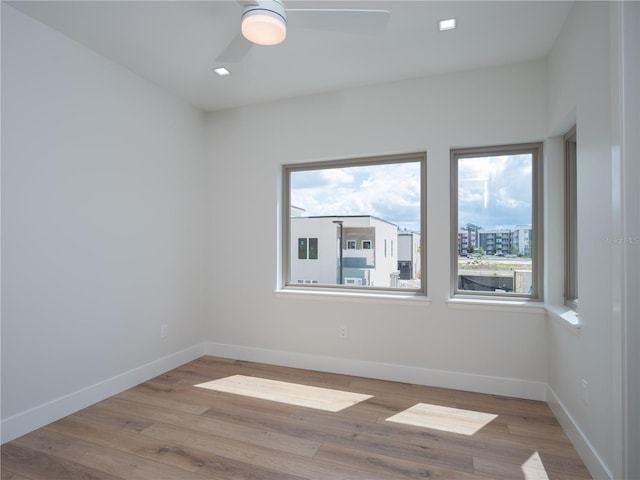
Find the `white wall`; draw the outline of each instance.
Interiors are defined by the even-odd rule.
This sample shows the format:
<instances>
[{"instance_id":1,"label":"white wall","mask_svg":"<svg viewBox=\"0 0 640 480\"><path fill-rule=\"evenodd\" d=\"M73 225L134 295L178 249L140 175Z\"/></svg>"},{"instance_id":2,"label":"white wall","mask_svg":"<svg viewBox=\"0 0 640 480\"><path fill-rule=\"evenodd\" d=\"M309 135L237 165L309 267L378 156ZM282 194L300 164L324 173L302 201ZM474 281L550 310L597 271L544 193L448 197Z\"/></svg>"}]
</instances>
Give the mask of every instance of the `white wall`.
<instances>
[{"instance_id":1,"label":"white wall","mask_svg":"<svg viewBox=\"0 0 640 480\"><path fill-rule=\"evenodd\" d=\"M614 414L619 417L616 432L620 436L613 443L617 453L613 471L619 477L640 478L640 417L640 376L638 372L640 364L640 294L640 188L640 113L640 2L619 2L612 5L612 64L616 70L612 76L613 108L612 118L613 144L620 145L619 156L615 156L613 182L619 182L620 188L614 190L614 234L626 239L614 252L614 262L618 268L614 273L614 300L614 317Z\"/></svg>"},{"instance_id":2,"label":"white wall","mask_svg":"<svg viewBox=\"0 0 640 480\"><path fill-rule=\"evenodd\" d=\"M208 133L210 157L210 205L234 205L233 209L211 209L209 220L212 240L208 289L211 315L206 336L214 342L211 352L253 356L266 362L281 359L317 358L317 366L380 376L386 367L398 374L411 371L413 381L445 383L462 388L483 390L495 380L508 394L538 397L547 377L545 317L541 309L465 308L449 305L449 148L544 140L547 129L545 62L538 62L452 74L306 97L211 114ZM300 298L273 292L278 288L279 184L281 164L379 154L412 152L427 150L428 216L428 289L432 302L365 302L348 299ZM338 338L339 324L349 325L349 339ZM220 252L242 251L236 259ZM234 236L214 234L230 228Z\"/></svg>"},{"instance_id":3,"label":"white wall","mask_svg":"<svg viewBox=\"0 0 640 480\"><path fill-rule=\"evenodd\" d=\"M579 331L563 328L562 324L554 321L549 323L548 339L550 403L561 418L592 473L598 478L614 476L620 456L616 434L621 419L615 412L615 372L621 366L615 361L614 314L616 308L614 286L620 284L616 279L614 251L620 238L613 232L617 180L613 176L615 143L612 138L612 93L611 76L617 67L611 64L611 39L615 38L610 29L610 10L613 5L606 2L576 2L548 59L549 95L549 132L551 136L564 133L576 121L577 128L578 254L579 316L581 327ZM561 234L550 234L548 246L562 245ZM558 302L561 294L562 282L556 282L551 296ZM583 399L582 378L588 382L588 403ZM556 169L561 161L561 148L555 151ZM561 263L557 263L556 278L562 278ZM555 182L553 188L562 188L561 184ZM551 194L560 200L557 190Z\"/></svg>"},{"instance_id":4,"label":"white wall","mask_svg":"<svg viewBox=\"0 0 640 480\"><path fill-rule=\"evenodd\" d=\"M300 280L325 284L335 284L337 280L337 259L339 255L337 237L337 225L332 223L332 219L326 218L318 218L299 217L291 222L290 264L291 268L291 280L294 284ZM316 238L318 242L318 259L298 259L298 245L297 240L300 238ZM250 277L254 276L252 271Z\"/></svg>"},{"instance_id":5,"label":"white wall","mask_svg":"<svg viewBox=\"0 0 640 480\"><path fill-rule=\"evenodd\" d=\"M202 342L205 303L203 299L205 240L204 115L129 72L2 3L2 414L3 440L12 437L26 426L49 421L69 411L63 397L82 391L77 397L86 403L169 365L158 360L177 355L175 362L194 354L190 349L184 356L179 353ZM107 385L99 384L136 369L138 374ZM160 324L169 324L169 337L160 339Z\"/></svg>"}]
</instances>

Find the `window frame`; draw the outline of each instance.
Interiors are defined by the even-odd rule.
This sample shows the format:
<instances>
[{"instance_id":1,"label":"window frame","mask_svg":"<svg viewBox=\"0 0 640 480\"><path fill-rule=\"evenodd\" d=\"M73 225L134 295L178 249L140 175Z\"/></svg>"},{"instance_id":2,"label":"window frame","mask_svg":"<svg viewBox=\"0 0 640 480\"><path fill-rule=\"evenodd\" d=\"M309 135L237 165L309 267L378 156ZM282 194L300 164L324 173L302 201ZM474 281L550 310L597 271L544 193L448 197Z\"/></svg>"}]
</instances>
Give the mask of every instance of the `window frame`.
<instances>
[{"instance_id":1,"label":"window frame","mask_svg":"<svg viewBox=\"0 0 640 480\"><path fill-rule=\"evenodd\" d=\"M450 274L450 290L452 298L486 298L504 301L513 300L521 301L526 300L540 302L544 300L544 293L543 289L544 273L543 191L543 142L538 142L466 148L454 148L450 150L450 214L451 220L450 229ZM492 156L516 155L532 153L532 228L533 232L532 265L532 282L533 290L531 294L482 291L458 290L458 159Z\"/></svg>"},{"instance_id":2,"label":"window frame","mask_svg":"<svg viewBox=\"0 0 640 480\"><path fill-rule=\"evenodd\" d=\"M400 154L360 157L333 160L286 164L282 164L282 196L281 225L282 239L280 249L281 261L280 290L321 290L330 292L361 291L368 294L375 293L404 296L408 295L427 296L427 290L426 274L427 268L427 257L426 253L427 245L426 233L427 223L427 152L423 151ZM327 169L396 164L413 162L419 163L421 192L420 205L420 248L421 254L420 259L422 275L420 288L414 289L373 286L358 286L339 284L334 285L318 284L298 284L291 280L291 223L290 211L292 206L290 197L291 175L294 172ZM373 249L373 241L363 239L362 244L368 241Z\"/></svg>"},{"instance_id":3,"label":"window frame","mask_svg":"<svg viewBox=\"0 0 640 480\"><path fill-rule=\"evenodd\" d=\"M577 224L577 129L575 124L564 136L563 140L564 158L564 229L564 302L566 306L577 312L579 295L578 284L578 260L577 253L578 247Z\"/></svg>"}]
</instances>

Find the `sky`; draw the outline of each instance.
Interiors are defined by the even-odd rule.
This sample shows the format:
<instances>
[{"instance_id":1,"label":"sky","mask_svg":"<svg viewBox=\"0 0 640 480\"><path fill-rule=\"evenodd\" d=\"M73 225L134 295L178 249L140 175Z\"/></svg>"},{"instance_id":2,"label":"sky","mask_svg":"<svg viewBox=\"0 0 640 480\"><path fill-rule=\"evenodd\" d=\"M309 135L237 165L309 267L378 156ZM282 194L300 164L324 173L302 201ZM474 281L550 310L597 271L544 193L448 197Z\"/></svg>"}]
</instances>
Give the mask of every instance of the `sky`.
<instances>
[{"instance_id":1,"label":"sky","mask_svg":"<svg viewBox=\"0 0 640 480\"><path fill-rule=\"evenodd\" d=\"M469 158L459 159L458 168L458 225L463 226L472 223L485 229L505 227L521 224L532 224L532 154L519 155Z\"/></svg>"},{"instance_id":2,"label":"sky","mask_svg":"<svg viewBox=\"0 0 640 480\"><path fill-rule=\"evenodd\" d=\"M305 209L304 216L323 216L372 215L412 231L420 232L420 166L418 162L291 172L291 205ZM486 229L519 224L531 224L531 178L532 166L531 155L484 157L459 160L459 212L458 225L463 226L472 223Z\"/></svg>"},{"instance_id":3,"label":"sky","mask_svg":"<svg viewBox=\"0 0 640 480\"><path fill-rule=\"evenodd\" d=\"M305 209L304 216L343 215L371 215L395 224L400 227L415 231L420 231L420 162L407 163L291 172L291 205Z\"/></svg>"}]
</instances>

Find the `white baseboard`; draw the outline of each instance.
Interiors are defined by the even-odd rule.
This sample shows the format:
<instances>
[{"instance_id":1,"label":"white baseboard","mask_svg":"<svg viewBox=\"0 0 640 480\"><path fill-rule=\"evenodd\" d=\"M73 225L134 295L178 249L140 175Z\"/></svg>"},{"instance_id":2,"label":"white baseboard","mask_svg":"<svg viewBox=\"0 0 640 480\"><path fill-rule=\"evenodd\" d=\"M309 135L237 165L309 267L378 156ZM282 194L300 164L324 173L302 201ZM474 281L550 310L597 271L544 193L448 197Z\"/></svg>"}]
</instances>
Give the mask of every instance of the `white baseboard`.
<instances>
[{"instance_id":1,"label":"white baseboard","mask_svg":"<svg viewBox=\"0 0 640 480\"><path fill-rule=\"evenodd\" d=\"M379 379L491 394L544 401L546 400L546 382L539 382L456 372L343 358L316 355L243 346L207 342L205 346L205 354L209 355L297 368L360 376Z\"/></svg>"},{"instance_id":2,"label":"white baseboard","mask_svg":"<svg viewBox=\"0 0 640 480\"><path fill-rule=\"evenodd\" d=\"M551 387L547 385L547 402L565 432L576 450L582 459L589 472L594 479L614 479L612 471L606 465L591 444L589 440L579 427L564 405L559 399Z\"/></svg>"},{"instance_id":3,"label":"white baseboard","mask_svg":"<svg viewBox=\"0 0 640 480\"><path fill-rule=\"evenodd\" d=\"M198 344L146 364L82 389L2 420L0 424L1 438L2 443L7 442L107 398L204 355L204 344Z\"/></svg>"}]
</instances>

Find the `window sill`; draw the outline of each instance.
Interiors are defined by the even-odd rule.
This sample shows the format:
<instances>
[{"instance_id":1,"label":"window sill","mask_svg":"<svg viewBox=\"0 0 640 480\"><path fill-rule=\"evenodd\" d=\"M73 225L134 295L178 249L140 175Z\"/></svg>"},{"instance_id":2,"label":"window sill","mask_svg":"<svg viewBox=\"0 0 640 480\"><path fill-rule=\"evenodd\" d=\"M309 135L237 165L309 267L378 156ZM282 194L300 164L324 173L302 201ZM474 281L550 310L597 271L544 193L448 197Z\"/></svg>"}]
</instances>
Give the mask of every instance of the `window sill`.
<instances>
[{"instance_id":1,"label":"window sill","mask_svg":"<svg viewBox=\"0 0 640 480\"><path fill-rule=\"evenodd\" d=\"M470 298L451 298L446 302L450 308L464 309L501 311L502 312L507 311L523 313L538 314L546 312L545 307L543 303L527 299L481 298Z\"/></svg>"},{"instance_id":2,"label":"window sill","mask_svg":"<svg viewBox=\"0 0 640 480\"><path fill-rule=\"evenodd\" d=\"M286 287L274 291L275 296L294 298L321 299L336 301L342 301L370 303L373 302L377 303L428 306L431 304L431 299L419 293L409 292L404 293L386 292L343 291L324 289L306 289L291 287Z\"/></svg>"},{"instance_id":3,"label":"window sill","mask_svg":"<svg viewBox=\"0 0 640 480\"><path fill-rule=\"evenodd\" d=\"M474 298L452 298L447 301L450 308L469 309L478 310L476 309L499 311L513 311L523 313L546 313L546 316L570 331L575 334L580 333L581 326L577 312L565 306L553 305L527 300L478 299Z\"/></svg>"},{"instance_id":4,"label":"window sill","mask_svg":"<svg viewBox=\"0 0 640 480\"><path fill-rule=\"evenodd\" d=\"M545 306L547 313L547 317L577 335L580 331L581 325L577 312L563 305L547 305Z\"/></svg>"}]
</instances>

